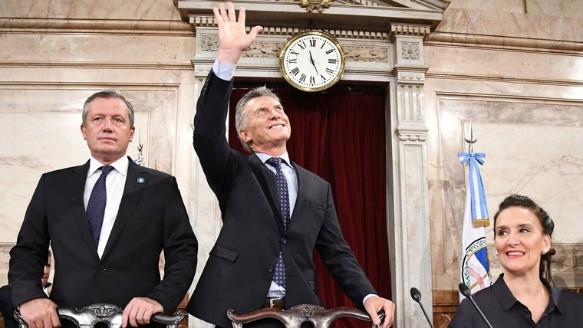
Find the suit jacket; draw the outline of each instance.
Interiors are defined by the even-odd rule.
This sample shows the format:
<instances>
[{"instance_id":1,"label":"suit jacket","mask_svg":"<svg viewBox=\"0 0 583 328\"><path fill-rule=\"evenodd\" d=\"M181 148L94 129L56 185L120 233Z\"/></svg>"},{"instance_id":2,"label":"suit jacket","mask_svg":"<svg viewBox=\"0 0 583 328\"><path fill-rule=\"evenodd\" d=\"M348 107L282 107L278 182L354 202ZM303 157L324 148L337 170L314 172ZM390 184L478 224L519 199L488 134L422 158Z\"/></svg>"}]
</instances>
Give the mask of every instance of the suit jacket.
<instances>
[{"instance_id":1,"label":"suit jacket","mask_svg":"<svg viewBox=\"0 0 583 328\"><path fill-rule=\"evenodd\" d=\"M11 291L9 284L4 286L0 287L0 313L2 313L5 328L18 328L19 324L14 317L14 313L16 308L12 302Z\"/></svg>"},{"instance_id":2,"label":"suit jacket","mask_svg":"<svg viewBox=\"0 0 583 328\"><path fill-rule=\"evenodd\" d=\"M223 225L215 245L210 252L208 261L187 308L189 312L203 320L225 327L231 326L226 314L229 307L240 313L259 309L264 302L273 276L276 258L281 249L283 253L287 276L285 304L286 308L305 303L320 304L316 283L317 279L312 250L317 249L326 266L348 296L361 307L364 296L375 292L341 233L329 183L292 162L298 178L298 195L287 231L283 231L279 210L272 210L276 193L274 175L255 154L248 157L229 148L226 138L225 124L232 82L221 80L211 72L201 92L194 121L194 146L210 187L217 196L222 214ZM265 181L268 190L264 191L261 180Z\"/></svg>"},{"instance_id":3,"label":"suit jacket","mask_svg":"<svg viewBox=\"0 0 583 328\"><path fill-rule=\"evenodd\" d=\"M98 258L97 249L92 239L84 208L83 193L89 167L89 161L83 165L59 170L44 174L41 178L26 212L16 244L10 252L9 281L12 288L14 303L18 305L31 299L45 297L40 281L46 261L49 243L52 247L55 268L52 291L50 297L57 305L79 308L98 302L112 303L122 308L135 296L149 297L159 302L167 313L172 313L183 298L191 284L196 268L198 244L189 221L175 178L165 173L137 165L130 159L123 195L116 219L102 257ZM162 250L165 258L164 279L160 278L159 261Z\"/></svg>"}]
</instances>

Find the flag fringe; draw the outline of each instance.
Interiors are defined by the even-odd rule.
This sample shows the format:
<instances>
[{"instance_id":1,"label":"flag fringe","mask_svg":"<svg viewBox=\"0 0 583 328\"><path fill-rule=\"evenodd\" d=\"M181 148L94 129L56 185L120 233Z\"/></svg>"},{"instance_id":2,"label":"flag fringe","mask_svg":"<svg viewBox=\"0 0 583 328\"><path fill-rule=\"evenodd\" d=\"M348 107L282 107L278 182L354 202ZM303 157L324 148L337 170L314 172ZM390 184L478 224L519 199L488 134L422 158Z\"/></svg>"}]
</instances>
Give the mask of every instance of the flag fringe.
<instances>
[{"instance_id":1,"label":"flag fringe","mask_svg":"<svg viewBox=\"0 0 583 328\"><path fill-rule=\"evenodd\" d=\"M472 220L474 228L475 227L488 227L490 224L490 220L488 219L475 219L473 220Z\"/></svg>"}]
</instances>

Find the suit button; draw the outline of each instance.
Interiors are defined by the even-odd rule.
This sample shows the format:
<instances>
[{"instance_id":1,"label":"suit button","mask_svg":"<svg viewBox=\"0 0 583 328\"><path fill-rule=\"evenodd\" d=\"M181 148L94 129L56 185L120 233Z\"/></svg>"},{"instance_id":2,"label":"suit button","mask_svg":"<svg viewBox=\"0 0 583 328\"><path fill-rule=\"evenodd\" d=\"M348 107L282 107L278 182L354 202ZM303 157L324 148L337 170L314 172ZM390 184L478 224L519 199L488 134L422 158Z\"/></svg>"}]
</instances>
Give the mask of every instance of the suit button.
<instances>
[{"instance_id":1,"label":"suit button","mask_svg":"<svg viewBox=\"0 0 583 328\"><path fill-rule=\"evenodd\" d=\"M267 270L269 273L273 273L275 270L273 266L269 266Z\"/></svg>"},{"instance_id":2,"label":"suit button","mask_svg":"<svg viewBox=\"0 0 583 328\"><path fill-rule=\"evenodd\" d=\"M100 266L98 266L97 269L98 272L101 273L106 272L107 270L107 269Z\"/></svg>"},{"instance_id":3,"label":"suit button","mask_svg":"<svg viewBox=\"0 0 583 328\"><path fill-rule=\"evenodd\" d=\"M282 239L280 240L282 244L287 244L287 238L283 237L284 238L280 238Z\"/></svg>"}]
</instances>

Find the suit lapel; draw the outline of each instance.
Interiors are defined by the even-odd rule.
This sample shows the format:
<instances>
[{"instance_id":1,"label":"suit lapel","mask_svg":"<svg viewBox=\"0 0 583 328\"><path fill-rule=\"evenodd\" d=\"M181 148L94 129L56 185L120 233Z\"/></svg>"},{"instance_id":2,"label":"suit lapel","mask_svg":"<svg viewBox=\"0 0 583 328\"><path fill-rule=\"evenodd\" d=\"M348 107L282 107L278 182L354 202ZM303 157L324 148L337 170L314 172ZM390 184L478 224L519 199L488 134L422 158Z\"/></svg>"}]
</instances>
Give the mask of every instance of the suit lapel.
<instances>
[{"instance_id":1,"label":"suit lapel","mask_svg":"<svg viewBox=\"0 0 583 328\"><path fill-rule=\"evenodd\" d=\"M298 218L296 214L300 211L305 200L306 191L302 188L305 188L305 176L302 168L298 166L295 162L291 161L291 163L295 171L298 185L297 190L297 194L296 201L294 205L294 210L291 214L290 221L290 225L293 225L294 219L296 222Z\"/></svg>"},{"instance_id":2,"label":"suit lapel","mask_svg":"<svg viewBox=\"0 0 583 328\"><path fill-rule=\"evenodd\" d=\"M110 250L120 237L125 227L131 218L137 206L139 205L142 194L149 181L149 173L141 167L134 163L132 159L129 159L129 163L125 185L123 194L119 209L102 257L102 259L106 257Z\"/></svg>"},{"instance_id":3,"label":"suit lapel","mask_svg":"<svg viewBox=\"0 0 583 328\"><path fill-rule=\"evenodd\" d=\"M97 249L93 240L89 226L86 214L83 195L89 168L89 160L84 165L73 168L71 180L69 186L69 197L73 206L72 211L74 220L73 221L79 232L79 234L87 245L88 248L91 249L93 255L98 259Z\"/></svg>"}]
</instances>

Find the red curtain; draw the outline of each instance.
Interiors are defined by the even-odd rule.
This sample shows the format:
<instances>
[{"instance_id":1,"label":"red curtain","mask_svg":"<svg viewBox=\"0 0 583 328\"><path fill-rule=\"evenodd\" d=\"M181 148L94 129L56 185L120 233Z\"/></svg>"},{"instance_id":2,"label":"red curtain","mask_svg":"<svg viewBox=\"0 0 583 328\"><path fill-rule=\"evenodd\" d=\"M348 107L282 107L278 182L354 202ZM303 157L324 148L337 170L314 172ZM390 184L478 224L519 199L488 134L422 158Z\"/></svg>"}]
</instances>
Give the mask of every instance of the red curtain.
<instances>
[{"instance_id":1,"label":"red curtain","mask_svg":"<svg viewBox=\"0 0 583 328\"><path fill-rule=\"evenodd\" d=\"M287 145L291 160L322 177L331 184L336 207L343 234L365 272L380 295L390 299L391 293L386 218L387 218L386 199L385 113L385 91L377 89L361 91L348 90L344 88L334 88L325 93L310 94L289 88L273 88L274 92L278 95L290 120L292 135ZM315 254L320 294L326 308L345 306L351 307L355 306L339 288L320 261L319 256ZM231 148L242 150L234 128L234 111L236 103L249 88L235 88L232 95L229 133ZM352 319L338 321L334 327L371 327Z\"/></svg>"}]
</instances>

